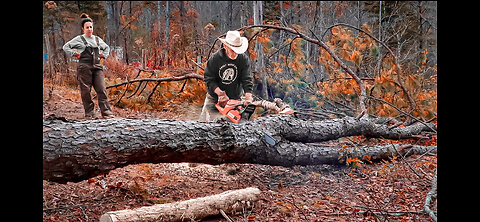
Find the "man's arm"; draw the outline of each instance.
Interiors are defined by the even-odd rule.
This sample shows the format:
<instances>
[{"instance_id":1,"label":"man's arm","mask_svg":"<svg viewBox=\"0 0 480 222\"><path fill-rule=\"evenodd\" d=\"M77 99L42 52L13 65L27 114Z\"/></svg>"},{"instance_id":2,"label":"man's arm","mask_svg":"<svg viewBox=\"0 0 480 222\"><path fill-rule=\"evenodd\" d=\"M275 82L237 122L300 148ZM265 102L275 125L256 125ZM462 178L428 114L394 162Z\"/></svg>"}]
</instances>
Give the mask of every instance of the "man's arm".
<instances>
[{"instance_id":1,"label":"man's arm","mask_svg":"<svg viewBox=\"0 0 480 222\"><path fill-rule=\"evenodd\" d=\"M214 97L217 97L214 95L216 95L215 91L218 87L218 81L219 76L215 74L218 72L218 68L216 68L215 61L215 55L213 55L207 62L206 69L205 67L204 74L204 81L207 87L207 89L208 93Z\"/></svg>"}]
</instances>

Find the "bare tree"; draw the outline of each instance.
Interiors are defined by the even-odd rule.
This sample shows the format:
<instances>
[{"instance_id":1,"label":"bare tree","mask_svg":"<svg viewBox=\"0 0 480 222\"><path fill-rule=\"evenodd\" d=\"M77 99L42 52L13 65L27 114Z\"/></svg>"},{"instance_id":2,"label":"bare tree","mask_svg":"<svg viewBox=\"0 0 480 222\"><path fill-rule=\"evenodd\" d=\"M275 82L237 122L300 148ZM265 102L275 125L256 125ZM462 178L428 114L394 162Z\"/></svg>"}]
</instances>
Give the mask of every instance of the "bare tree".
<instances>
[{"instance_id":1,"label":"bare tree","mask_svg":"<svg viewBox=\"0 0 480 222\"><path fill-rule=\"evenodd\" d=\"M255 46L255 51L257 55L257 57L254 62L255 66L255 71L259 73L262 85L261 92L260 96L265 99L268 99L267 86L267 78L266 74L264 70L265 66L264 64L264 60L263 45L260 43L256 43ZM253 15L254 25L262 25L263 23L263 5L262 1L253 1Z\"/></svg>"}]
</instances>

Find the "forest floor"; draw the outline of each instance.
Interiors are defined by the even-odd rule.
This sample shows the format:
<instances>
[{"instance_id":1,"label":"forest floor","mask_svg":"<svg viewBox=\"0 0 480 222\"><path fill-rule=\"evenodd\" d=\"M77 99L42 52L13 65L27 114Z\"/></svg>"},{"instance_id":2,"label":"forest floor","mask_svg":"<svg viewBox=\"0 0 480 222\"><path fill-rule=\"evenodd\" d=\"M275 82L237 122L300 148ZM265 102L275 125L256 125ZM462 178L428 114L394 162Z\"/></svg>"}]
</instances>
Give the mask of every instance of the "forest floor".
<instances>
[{"instance_id":1,"label":"forest floor","mask_svg":"<svg viewBox=\"0 0 480 222\"><path fill-rule=\"evenodd\" d=\"M353 166L340 165L336 166L325 165L284 167L253 164L225 164L217 165L186 163L137 164L115 169L106 174L76 183L69 182L65 184L43 181L43 221L98 221L101 215L105 212L184 200L217 194L229 190L256 187L262 191L260 198L251 211L229 214L233 221L400 221L432 221L428 216L422 213L426 195L431 188L431 183L437 164L437 157L413 155L404 159L392 159L370 164L366 163ZM52 114L79 121L83 120L83 109L78 89L66 86L54 86L44 84L44 118ZM142 112L112 107L117 118L169 118L179 120L195 120L200 113L201 105L179 104L159 112ZM228 221L220 215L202 221ZM436 210L436 201L433 210Z\"/></svg>"}]
</instances>

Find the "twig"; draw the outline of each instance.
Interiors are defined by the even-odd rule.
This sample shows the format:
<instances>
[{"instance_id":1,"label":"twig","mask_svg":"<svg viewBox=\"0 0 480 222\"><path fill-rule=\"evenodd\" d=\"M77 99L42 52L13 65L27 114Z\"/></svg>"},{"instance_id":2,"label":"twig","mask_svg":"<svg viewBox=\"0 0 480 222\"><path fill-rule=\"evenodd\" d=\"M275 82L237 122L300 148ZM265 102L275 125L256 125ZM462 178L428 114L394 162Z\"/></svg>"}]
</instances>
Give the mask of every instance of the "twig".
<instances>
[{"instance_id":1,"label":"twig","mask_svg":"<svg viewBox=\"0 0 480 222\"><path fill-rule=\"evenodd\" d=\"M425 202L423 210L426 213L435 221L437 221L437 217L434 212L430 208L430 204L433 203L434 199L438 198L437 197L437 170L436 168L435 173L432 183L432 189L427 193Z\"/></svg>"},{"instance_id":2,"label":"twig","mask_svg":"<svg viewBox=\"0 0 480 222\"><path fill-rule=\"evenodd\" d=\"M152 90L152 92L148 95L147 99L147 103L149 103L152 95L153 95L156 89L160 84L162 82L159 81Z\"/></svg>"},{"instance_id":3,"label":"twig","mask_svg":"<svg viewBox=\"0 0 480 222\"><path fill-rule=\"evenodd\" d=\"M203 70L205 69L200 65L202 64L199 64L192 59L190 61L194 63L197 67Z\"/></svg>"},{"instance_id":4,"label":"twig","mask_svg":"<svg viewBox=\"0 0 480 222\"><path fill-rule=\"evenodd\" d=\"M310 222L310 221L303 210L295 204L295 201L293 195L291 195L293 206L295 206L301 213L304 217L305 219L305 221Z\"/></svg>"},{"instance_id":5,"label":"twig","mask_svg":"<svg viewBox=\"0 0 480 222\"><path fill-rule=\"evenodd\" d=\"M434 132L437 133L437 131L433 128L423 121L404 111L403 111L394 105L382 99L377 98L372 96L367 96L367 98L376 100L384 103L394 108L398 111L408 116L416 121L420 122L421 123L426 126Z\"/></svg>"},{"instance_id":6,"label":"twig","mask_svg":"<svg viewBox=\"0 0 480 222\"><path fill-rule=\"evenodd\" d=\"M421 180L423 176L416 172L412 166L410 165L408 161L405 161L405 162L410 169L411 169L413 173L419 177ZM391 144L392 146L397 153L401 158L403 160L405 160L405 158L397 149L393 144L392 142ZM400 147L401 150L408 148L409 147ZM409 146L412 147L414 146Z\"/></svg>"},{"instance_id":7,"label":"twig","mask_svg":"<svg viewBox=\"0 0 480 222\"><path fill-rule=\"evenodd\" d=\"M227 215L226 214L221 208L220 211L220 212L223 217L229 222L233 222L233 220Z\"/></svg>"},{"instance_id":8,"label":"twig","mask_svg":"<svg viewBox=\"0 0 480 222\"><path fill-rule=\"evenodd\" d=\"M43 211L47 211L63 209L81 208L92 207L100 206L103 204L95 204L91 205L74 205L62 206L47 208L43 208Z\"/></svg>"},{"instance_id":9,"label":"twig","mask_svg":"<svg viewBox=\"0 0 480 222\"><path fill-rule=\"evenodd\" d=\"M382 211L384 215L385 214L389 216L402 216L406 214L425 214L425 212L421 211L384 211L381 209L372 208L361 206L352 206L352 208L356 208L365 209L365 211L359 211L355 213L358 214L364 214L368 212L370 212L373 214L378 215L376 214L381 214ZM350 214L346 214L346 215L350 215L351 213ZM378 212L373 212L376 211Z\"/></svg>"}]
</instances>

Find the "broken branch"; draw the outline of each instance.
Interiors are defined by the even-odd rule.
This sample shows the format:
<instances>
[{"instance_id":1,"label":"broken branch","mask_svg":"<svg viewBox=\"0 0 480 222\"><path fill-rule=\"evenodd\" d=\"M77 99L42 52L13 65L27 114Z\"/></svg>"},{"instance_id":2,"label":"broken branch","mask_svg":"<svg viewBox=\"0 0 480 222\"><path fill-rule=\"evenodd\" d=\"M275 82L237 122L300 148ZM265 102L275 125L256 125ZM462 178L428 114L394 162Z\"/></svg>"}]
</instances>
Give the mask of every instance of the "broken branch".
<instances>
[{"instance_id":1,"label":"broken branch","mask_svg":"<svg viewBox=\"0 0 480 222\"><path fill-rule=\"evenodd\" d=\"M222 215L226 216L225 213L229 213L252 207L254 202L258 200L258 196L261 192L258 188L251 187L243 189L228 191L215 195L178 202L141 207L136 209L130 209L108 212L102 215L99 222L129 222L152 221L188 221L192 220L197 221L209 216L217 215L223 211Z\"/></svg>"},{"instance_id":2,"label":"broken branch","mask_svg":"<svg viewBox=\"0 0 480 222\"><path fill-rule=\"evenodd\" d=\"M190 73L180 76L176 76L160 78L145 78L135 79L120 83L108 86L105 88L107 89L124 85L137 82L155 82L174 81L178 81L186 79L197 79L202 80L205 78L201 75L196 73Z\"/></svg>"}]
</instances>

